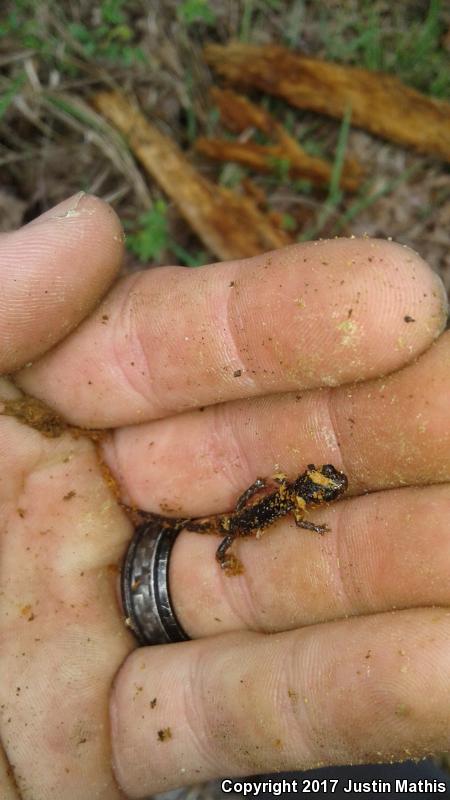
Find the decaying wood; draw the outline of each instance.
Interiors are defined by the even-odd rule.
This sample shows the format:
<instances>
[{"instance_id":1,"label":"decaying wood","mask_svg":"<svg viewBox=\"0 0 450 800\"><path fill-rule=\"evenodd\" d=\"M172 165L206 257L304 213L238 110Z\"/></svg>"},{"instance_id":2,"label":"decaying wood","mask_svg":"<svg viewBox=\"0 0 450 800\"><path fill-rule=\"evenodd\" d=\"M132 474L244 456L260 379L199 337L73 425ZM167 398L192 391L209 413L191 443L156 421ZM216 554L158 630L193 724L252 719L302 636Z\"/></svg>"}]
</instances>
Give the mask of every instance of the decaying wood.
<instances>
[{"instance_id":1,"label":"decaying wood","mask_svg":"<svg viewBox=\"0 0 450 800\"><path fill-rule=\"evenodd\" d=\"M249 168L256 172L269 173L276 171L278 165L286 163L289 176L293 178L309 180L315 184L325 186L329 184L332 168L327 162L317 158L292 152L288 153L285 148L279 145L261 145L251 142L232 142L222 139L199 137L195 144L198 151L209 158L223 162L233 161ZM349 191L356 191L361 183L358 179L345 176L341 176L340 186Z\"/></svg>"},{"instance_id":2,"label":"decaying wood","mask_svg":"<svg viewBox=\"0 0 450 800\"><path fill-rule=\"evenodd\" d=\"M273 220L261 211L250 197L237 195L228 189L214 184L199 174L189 162L175 143L156 128L144 116L123 94L116 92L101 92L90 98L93 105L123 134L135 156L177 206L180 212L206 246L221 260L247 257L290 244L293 240L288 233L275 225Z\"/></svg>"},{"instance_id":3,"label":"decaying wood","mask_svg":"<svg viewBox=\"0 0 450 800\"><path fill-rule=\"evenodd\" d=\"M254 87L282 98L294 106L339 118L350 108L352 125L361 127L388 140L411 146L422 152L433 153L450 162L450 104L426 96L402 83L395 76L353 67L343 66L316 59L304 57L277 45L258 46L237 42L232 42L225 46L210 44L204 50L206 61L226 80L239 86Z\"/></svg>"},{"instance_id":4,"label":"decaying wood","mask_svg":"<svg viewBox=\"0 0 450 800\"><path fill-rule=\"evenodd\" d=\"M308 155L293 137L267 111L253 103L245 97L234 92L213 87L211 97L218 107L224 124L233 131L240 132L249 127L255 127L277 142L273 145L260 145L250 141L242 142L202 137L196 140L196 150L209 157L221 161L234 161L259 172L273 172L279 163L286 162L290 176L307 179L318 185L328 185L331 177L332 165L322 159ZM342 188L355 192L361 183L362 169L354 159L348 159L344 162L340 184Z\"/></svg>"}]
</instances>

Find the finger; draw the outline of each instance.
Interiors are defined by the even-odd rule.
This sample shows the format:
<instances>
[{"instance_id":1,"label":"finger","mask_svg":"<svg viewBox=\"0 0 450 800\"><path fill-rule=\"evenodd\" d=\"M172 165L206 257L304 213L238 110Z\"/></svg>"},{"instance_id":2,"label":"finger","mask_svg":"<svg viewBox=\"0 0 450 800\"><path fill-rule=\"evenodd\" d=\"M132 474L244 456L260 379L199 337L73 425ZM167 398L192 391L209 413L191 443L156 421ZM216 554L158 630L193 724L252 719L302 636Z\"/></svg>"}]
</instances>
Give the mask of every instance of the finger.
<instances>
[{"instance_id":1,"label":"finger","mask_svg":"<svg viewBox=\"0 0 450 800\"><path fill-rule=\"evenodd\" d=\"M116 426L161 417L190 408L233 399L323 385L336 385L387 373L402 366L429 346L445 325L446 300L442 284L415 252L385 241L342 239L294 246L246 260L219 264L193 270L181 268L160 268L132 276L119 284L96 312L68 339L33 367L17 376L20 387L50 404L71 421L83 426Z\"/></svg>"},{"instance_id":2,"label":"finger","mask_svg":"<svg viewBox=\"0 0 450 800\"><path fill-rule=\"evenodd\" d=\"M234 543L232 549L244 566L242 574L228 578L216 563L215 552L221 539L184 532L177 538L170 560L170 579L171 595L177 617L185 630L194 638L236 630L271 632L283 631L339 618L413 607L450 606L450 586L448 580L450 568L450 483L440 486L404 488L343 501L324 511L318 509L307 518L317 523L326 523L330 530L323 536L296 528L294 522L286 518L267 530L261 539L241 538Z\"/></svg>"},{"instance_id":3,"label":"finger","mask_svg":"<svg viewBox=\"0 0 450 800\"><path fill-rule=\"evenodd\" d=\"M446 332L417 361L392 375L366 383L320 391L279 395L225 404L118 431L105 449L105 454L126 496L140 508L165 514L192 517L232 510L238 497L258 477L273 475L277 465L293 479L310 463L332 463L349 477L351 493L407 485L450 481L450 422L448 410L450 391L450 332Z\"/></svg>"},{"instance_id":4,"label":"finger","mask_svg":"<svg viewBox=\"0 0 450 800\"><path fill-rule=\"evenodd\" d=\"M349 465L350 478L356 492L412 484L438 483L450 480L450 421L448 399L450 395L450 372L448 368L450 356L450 331L446 331L420 359L395 374L355 387L343 387L337 391L335 425L344 463Z\"/></svg>"},{"instance_id":5,"label":"finger","mask_svg":"<svg viewBox=\"0 0 450 800\"><path fill-rule=\"evenodd\" d=\"M448 688L450 652L450 610L422 609L334 622L289 633L272 635L234 634L194 642L137 650L128 658L116 679L111 706L114 761L118 781L132 799L223 775L242 775L340 764L391 761L422 757L447 748L450 711Z\"/></svg>"},{"instance_id":6,"label":"finger","mask_svg":"<svg viewBox=\"0 0 450 800\"><path fill-rule=\"evenodd\" d=\"M1 234L0 239L0 262L2 277L2 290L0 298L0 372L11 372L40 357L73 330L96 305L116 275L122 258L123 238L119 221L112 209L100 200L81 192L56 206L18 231Z\"/></svg>"}]
</instances>

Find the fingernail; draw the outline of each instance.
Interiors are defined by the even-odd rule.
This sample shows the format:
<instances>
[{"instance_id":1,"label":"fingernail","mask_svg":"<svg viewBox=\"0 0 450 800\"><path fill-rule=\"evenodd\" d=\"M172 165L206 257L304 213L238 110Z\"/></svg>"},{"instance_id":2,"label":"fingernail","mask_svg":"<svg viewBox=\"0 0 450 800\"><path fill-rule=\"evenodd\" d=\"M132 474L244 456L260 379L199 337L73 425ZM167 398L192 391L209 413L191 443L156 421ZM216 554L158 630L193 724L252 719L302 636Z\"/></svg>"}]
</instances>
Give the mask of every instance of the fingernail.
<instances>
[{"instance_id":1,"label":"fingernail","mask_svg":"<svg viewBox=\"0 0 450 800\"><path fill-rule=\"evenodd\" d=\"M38 224L49 219L63 219L71 217L75 217L80 215L80 206L85 198L89 196L85 191L80 191L53 207L29 222L27 226ZM85 209L83 207L83 213L85 213Z\"/></svg>"},{"instance_id":2,"label":"fingernail","mask_svg":"<svg viewBox=\"0 0 450 800\"><path fill-rule=\"evenodd\" d=\"M437 333L438 337L447 326L449 311L449 302L447 290L443 281L439 274L437 272L433 272L433 276L435 280L436 290L433 294L438 297L441 301L441 310L439 316L442 316L442 325L441 329Z\"/></svg>"}]
</instances>

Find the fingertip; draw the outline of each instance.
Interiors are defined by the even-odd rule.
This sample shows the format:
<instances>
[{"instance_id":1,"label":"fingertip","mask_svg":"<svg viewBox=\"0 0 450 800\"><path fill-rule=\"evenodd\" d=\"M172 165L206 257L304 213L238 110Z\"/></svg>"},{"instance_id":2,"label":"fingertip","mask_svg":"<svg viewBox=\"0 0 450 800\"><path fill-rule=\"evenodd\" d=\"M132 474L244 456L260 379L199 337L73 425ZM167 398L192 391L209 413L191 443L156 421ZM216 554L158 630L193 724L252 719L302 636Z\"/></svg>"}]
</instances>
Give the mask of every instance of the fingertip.
<instances>
[{"instance_id":1,"label":"fingertip","mask_svg":"<svg viewBox=\"0 0 450 800\"><path fill-rule=\"evenodd\" d=\"M80 192L54 207L20 229L0 237L0 262L2 270L2 297L0 301L0 371L12 372L41 356L74 329L97 304L115 278L121 266L124 246L124 235L119 219L111 207L100 198Z\"/></svg>"},{"instance_id":2,"label":"fingertip","mask_svg":"<svg viewBox=\"0 0 450 800\"><path fill-rule=\"evenodd\" d=\"M440 276L420 254L408 245L388 240L374 239L380 252L385 251L386 262L390 264L392 272L398 271L401 266L405 272L404 277L411 282L412 287L423 300L428 300L431 312L429 316L430 326L429 331L436 339L445 328L449 311L449 302L446 288Z\"/></svg>"},{"instance_id":3,"label":"fingertip","mask_svg":"<svg viewBox=\"0 0 450 800\"><path fill-rule=\"evenodd\" d=\"M283 355L281 372L286 374L288 364L297 384L282 388L314 388L318 385L334 386L369 379L398 370L427 350L445 328L448 307L445 291L439 278L423 258L409 247L392 241L361 236L336 238L293 244L281 250L248 259L245 263L245 278L240 279L242 304L242 283L257 282L257 290L247 288L248 306L239 310L239 318L253 318L256 297L258 307L270 311L270 318L284 321L262 337L259 327L254 327L256 337L247 342L256 352L254 359L268 370L274 370L273 362L269 361L270 348Z\"/></svg>"},{"instance_id":4,"label":"fingertip","mask_svg":"<svg viewBox=\"0 0 450 800\"><path fill-rule=\"evenodd\" d=\"M101 198L95 195L80 191L53 207L34 219L16 233L23 234L31 229L33 236L36 236L36 228L43 226L45 231L51 231L53 237L58 238L57 232L63 235L65 243L71 235L71 228L77 241L87 236L95 234L95 246L106 248L109 255L109 259L104 259L103 272L109 267L112 277L117 273L121 265L123 255L125 236L119 217L111 206Z\"/></svg>"},{"instance_id":5,"label":"fingertip","mask_svg":"<svg viewBox=\"0 0 450 800\"><path fill-rule=\"evenodd\" d=\"M80 190L39 215L26 224L23 228L29 228L43 223L49 220L66 219L79 217L84 215L91 216L99 212L105 214L113 219L118 228L122 231L120 220L111 205L96 195Z\"/></svg>"},{"instance_id":6,"label":"fingertip","mask_svg":"<svg viewBox=\"0 0 450 800\"><path fill-rule=\"evenodd\" d=\"M341 282L347 302L351 299L347 321L337 323L341 342L345 350L353 350L359 334L363 334L361 350L366 366L366 378L389 373L402 367L428 349L434 340L439 337L445 328L448 310L447 295L441 279L420 254L408 246L394 241L364 237L332 240L324 244L331 245L330 253L334 251L336 262L343 271ZM340 287L336 287L335 294L338 298Z\"/></svg>"}]
</instances>

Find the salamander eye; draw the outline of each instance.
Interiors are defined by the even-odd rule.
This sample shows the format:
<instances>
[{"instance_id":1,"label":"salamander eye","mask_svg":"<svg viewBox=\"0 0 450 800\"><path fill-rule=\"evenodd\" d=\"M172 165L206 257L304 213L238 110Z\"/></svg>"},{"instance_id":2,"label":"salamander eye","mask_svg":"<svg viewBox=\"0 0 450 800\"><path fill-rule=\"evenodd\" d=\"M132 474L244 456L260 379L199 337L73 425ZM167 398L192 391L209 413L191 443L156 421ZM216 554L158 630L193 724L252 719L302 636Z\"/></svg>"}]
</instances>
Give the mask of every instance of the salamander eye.
<instances>
[{"instance_id":1,"label":"salamander eye","mask_svg":"<svg viewBox=\"0 0 450 800\"><path fill-rule=\"evenodd\" d=\"M327 464L322 467L319 471L325 477L330 479L330 488L343 491L347 489L348 485L348 481L346 475L342 472L338 470L331 464Z\"/></svg>"},{"instance_id":2,"label":"salamander eye","mask_svg":"<svg viewBox=\"0 0 450 800\"><path fill-rule=\"evenodd\" d=\"M317 502L324 501L332 501L341 495L347 487L347 479L344 473L337 470L331 465L326 465L307 471L307 477L309 481L310 490L313 501Z\"/></svg>"}]
</instances>

